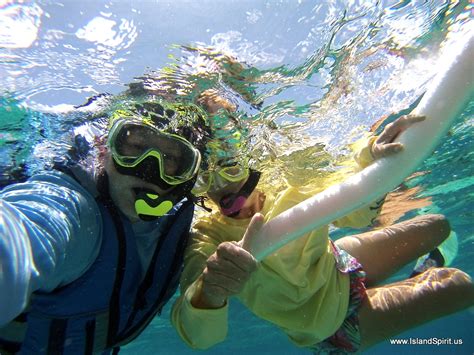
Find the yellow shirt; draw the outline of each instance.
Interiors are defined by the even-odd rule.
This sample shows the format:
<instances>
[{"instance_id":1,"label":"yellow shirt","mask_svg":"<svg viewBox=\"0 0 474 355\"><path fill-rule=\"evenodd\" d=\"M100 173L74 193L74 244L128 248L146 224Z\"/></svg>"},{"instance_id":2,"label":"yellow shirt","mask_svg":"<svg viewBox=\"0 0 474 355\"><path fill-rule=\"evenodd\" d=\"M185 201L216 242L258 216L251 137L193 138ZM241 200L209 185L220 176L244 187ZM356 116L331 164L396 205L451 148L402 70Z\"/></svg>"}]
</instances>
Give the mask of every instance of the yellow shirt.
<instances>
[{"instance_id":1,"label":"yellow shirt","mask_svg":"<svg viewBox=\"0 0 474 355\"><path fill-rule=\"evenodd\" d=\"M317 343L332 335L341 325L347 313L349 297L349 276L337 270L331 250L327 226L310 233L288 244L262 261L237 298L256 315L273 323L283 330L297 346L309 346ZM205 349L224 340L227 333L227 305L219 309L195 309L190 301L200 283L197 279L203 270L208 257L213 254L220 243L227 241L240 241L251 219L239 220L223 216L217 211L198 220L193 229L191 243L185 255L185 267L181 279L181 296L173 306L172 315L173 324L184 341L193 348ZM276 196L267 195L262 213L267 221L300 202L314 195L318 190L305 188L289 187ZM364 208L341 219L337 224L358 227L366 225L377 215L377 209ZM362 166L366 165L359 159Z\"/></svg>"}]
</instances>

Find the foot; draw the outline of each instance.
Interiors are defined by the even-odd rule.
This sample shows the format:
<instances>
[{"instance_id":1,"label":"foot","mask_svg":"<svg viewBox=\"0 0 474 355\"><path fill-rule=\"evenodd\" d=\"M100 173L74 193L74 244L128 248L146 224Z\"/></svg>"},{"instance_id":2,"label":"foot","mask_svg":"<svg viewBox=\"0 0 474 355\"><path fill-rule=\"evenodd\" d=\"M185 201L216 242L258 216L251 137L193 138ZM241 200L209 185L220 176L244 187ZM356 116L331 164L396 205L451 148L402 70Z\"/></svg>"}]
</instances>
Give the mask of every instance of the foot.
<instances>
[{"instance_id":1,"label":"foot","mask_svg":"<svg viewBox=\"0 0 474 355\"><path fill-rule=\"evenodd\" d=\"M458 250L458 241L457 234L452 230L449 237L440 245L435 249L428 254L420 257L417 262L413 271L410 276L410 278L418 275L433 267L438 267L449 266L452 262L457 254Z\"/></svg>"}]
</instances>

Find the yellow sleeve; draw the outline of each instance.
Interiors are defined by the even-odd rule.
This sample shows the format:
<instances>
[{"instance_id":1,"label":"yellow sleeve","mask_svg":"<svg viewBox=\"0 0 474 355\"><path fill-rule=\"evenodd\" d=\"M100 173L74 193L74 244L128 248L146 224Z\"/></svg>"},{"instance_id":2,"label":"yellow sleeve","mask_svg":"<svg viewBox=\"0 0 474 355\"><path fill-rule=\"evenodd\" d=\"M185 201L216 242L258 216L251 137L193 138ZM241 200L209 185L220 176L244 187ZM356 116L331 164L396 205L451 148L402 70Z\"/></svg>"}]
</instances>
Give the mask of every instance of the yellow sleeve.
<instances>
[{"instance_id":1,"label":"yellow sleeve","mask_svg":"<svg viewBox=\"0 0 474 355\"><path fill-rule=\"evenodd\" d=\"M338 227L348 227L359 228L368 226L372 224L379 214L386 196L383 196L382 198L355 211L337 220L333 224ZM356 151L354 158L361 170L371 164L374 160L371 152L372 146L377 138L377 136L370 136L370 137L361 139L352 145L352 149Z\"/></svg>"},{"instance_id":2,"label":"yellow sleeve","mask_svg":"<svg viewBox=\"0 0 474 355\"><path fill-rule=\"evenodd\" d=\"M200 280L197 280L189 286L185 293L181 295L173 305L171 317L173 325L184 342L189 346L195 349L205 350L220 342L224 341L227 335L227 328L228 306L217 309L199 309L192 306L191 300L198 287L200 287Z\"/></svg>"},{"instance_id":3,"label":"yellow sleeve","mask_svg":"<svg viewBox=\"0 0 474 355\"><path fill-rule=\"evenodd\" d=\"M376 136L371 136L362 139L354 143L352 146L353 151L355 151L354 158L355 160L362 169L370 165L374 160L374 158L371 152L372 146L378 137Z\"/></svg>"},{"instance_id":4,"label":"yellow sleeve","mask_svg":"<svg viewBox=\"0 0 474 355\"><path fill-rule=\"evenodd\" d=\"M227 305L219 309L199 309L192 306L191 300L196 291L198 291L201 284L199 277L204 269L208 257L214 253L220 241L194 232L192 236L191 242L186 251L183 271L180 282L181 295L176 301L173 306L171 314L171 321L180 336L186 344L195 349L206 349L224 340L227 335L227 323L228 307Z\"/></svg>"}]
</instances>

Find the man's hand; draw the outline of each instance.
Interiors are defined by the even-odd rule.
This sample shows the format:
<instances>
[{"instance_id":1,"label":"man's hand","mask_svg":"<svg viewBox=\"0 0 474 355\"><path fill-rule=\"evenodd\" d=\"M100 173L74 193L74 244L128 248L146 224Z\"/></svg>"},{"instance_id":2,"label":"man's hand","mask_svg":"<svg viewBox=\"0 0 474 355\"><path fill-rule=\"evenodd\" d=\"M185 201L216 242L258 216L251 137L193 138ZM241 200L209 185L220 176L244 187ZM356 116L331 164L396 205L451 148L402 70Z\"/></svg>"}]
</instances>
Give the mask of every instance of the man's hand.
<instances>
[{"instance_id":1,"label":"man's hand","mask_svg":"<svg viewBox=\"0 0 474 355\"><path fill-rule=\"evenodd\" d=\"M371 148L371 153L374 159L376 160L382 157L388 156L399 152L403 149L403 145L400 143L393 143L396 138L404 131L412 125L417 122L423 121L426 116L405 115L400 117L396 120L385 127L383 131L374 143Z\"/></svg>"},{"instance_id":2,"label":"man's hand","mask_svg":"<svg viewBox=\"0 0 474 355\"><path fill-rule=\"evenodd\" d=\"M208 258L206 266L201 276L201 289L193 297L191 302L195 308L218 308L222 307L226 304L228 297L240 293L246 283L257 266L257 260L244 248L248 248L248 240L257 234L263 224L263 216L257 213L252 219L243 238L239 243L233 242L225 242L220 244L215 253Z\"/></svg>"}]
</instances>

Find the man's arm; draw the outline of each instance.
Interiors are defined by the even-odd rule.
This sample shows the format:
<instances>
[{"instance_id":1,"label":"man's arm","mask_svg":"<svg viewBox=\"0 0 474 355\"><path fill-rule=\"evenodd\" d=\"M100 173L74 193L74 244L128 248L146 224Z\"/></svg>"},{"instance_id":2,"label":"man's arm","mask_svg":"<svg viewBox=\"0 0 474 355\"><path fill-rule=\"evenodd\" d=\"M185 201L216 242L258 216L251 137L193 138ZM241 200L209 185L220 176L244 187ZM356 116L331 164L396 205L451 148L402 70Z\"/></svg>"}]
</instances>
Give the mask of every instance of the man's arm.
<instances>
[{"instance_id":1,"label":"man's arm","mask_svg":"<svg viewBox=\"0 0 474 355\"><path fill-rule=\"evenodd\" d=\"M73 281L84 273L95 259L99 251L101 239L101 222L100 213L93 197L71 178L61 173L48 173L36 176L24 183L10 185L0 192L0 210L1 218L0 229L0 300L0 326L4 325L23 312L28 303L30 295L37 290L48 292Z\"/></svg>"}]
</instances>

